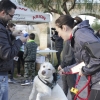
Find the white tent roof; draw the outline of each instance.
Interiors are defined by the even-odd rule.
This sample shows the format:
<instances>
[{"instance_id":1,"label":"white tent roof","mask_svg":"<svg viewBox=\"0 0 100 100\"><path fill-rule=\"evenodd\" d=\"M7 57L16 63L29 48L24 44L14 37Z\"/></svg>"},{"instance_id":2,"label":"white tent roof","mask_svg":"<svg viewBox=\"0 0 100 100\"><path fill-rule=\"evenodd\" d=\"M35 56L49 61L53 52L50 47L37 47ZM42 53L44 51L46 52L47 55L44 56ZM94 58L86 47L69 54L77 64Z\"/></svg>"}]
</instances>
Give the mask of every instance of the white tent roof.
<instances>
[{"instance_id":1,"label":"white tent roof","mask_svg":"<svg viewBox=\"0 0 100 100\"><path fill-rule=\"evenodd\" d=\"M34 24L41 23L50 22L50 16L51 15L40 12L32 11L28 8L17 4L18 3L13 2L16 4L17 8L15 12L14 16L12 20L14 22L22 24L33 24L36 23Z\"/></svg>"}]
</instances>

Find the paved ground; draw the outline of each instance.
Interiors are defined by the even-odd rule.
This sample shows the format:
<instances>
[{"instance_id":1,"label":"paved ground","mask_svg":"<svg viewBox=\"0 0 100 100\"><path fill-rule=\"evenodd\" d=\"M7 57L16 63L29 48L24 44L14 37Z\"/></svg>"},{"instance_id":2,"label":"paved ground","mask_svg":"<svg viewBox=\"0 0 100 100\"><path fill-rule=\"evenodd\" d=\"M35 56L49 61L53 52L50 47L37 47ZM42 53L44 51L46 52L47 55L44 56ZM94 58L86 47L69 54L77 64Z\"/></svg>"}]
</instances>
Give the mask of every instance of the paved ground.
<instances>
[{"instance_id":1,"label":"paved ground","mask_svg":"<svg viewBox=\"0 0 100 100\"><path fill-rule=\"evenodd\" d=\"M32 88L32 85L25 86L21 86L20 83L16 83L17 84L9 84L9 100L28 100L28 98ZM80 81L78 86L76 87L80 88L84 85L86 81L85 77L82 77ZM86 90L82 92L81 96L83 97L87 94L86 91ZM60 78L58 81L58 83L62 88L62 82ZM71 100L71 97L69 92L68 96L68 100ZM20 82L22 80L18 81ZM19 80L19 79L18 78L18 80Z\"/></svg>"}]
</instances>

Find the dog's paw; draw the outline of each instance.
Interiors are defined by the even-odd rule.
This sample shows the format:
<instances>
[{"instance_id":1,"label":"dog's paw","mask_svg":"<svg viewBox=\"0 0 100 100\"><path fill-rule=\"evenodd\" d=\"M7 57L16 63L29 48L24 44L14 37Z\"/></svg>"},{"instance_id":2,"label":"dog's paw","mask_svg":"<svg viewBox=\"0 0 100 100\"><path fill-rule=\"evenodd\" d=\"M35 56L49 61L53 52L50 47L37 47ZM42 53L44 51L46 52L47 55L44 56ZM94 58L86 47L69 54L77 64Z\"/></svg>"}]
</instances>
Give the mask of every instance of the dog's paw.
<instances>
[{"instance_id":1,"label":"dog's paw","mask_svg":"<svg viewBox=\"0 0 100 100\"><path fill-rule=\"evenodd\" d=\"M36 100L41 100L37 98L36 98Z\"/></svg>"},{"instance_id":2,"label":"dog's paw","mask_svg":"<svg viewBox=\"0 0 100 100\"><path fill-rule=\"evenodd\" d=\"M38 92L36 99L37 100L41 100L40 94Z\"/></svg>"},{"instance_id":3,"label":"dog's paw","mask_svg":"<svg viewBox=\"0 0 100 100\"><path fill-rule=\"evenodd\" d=\"M31 96L29 96L29 100L32 100Z\"/></svg>"}]
</instances>

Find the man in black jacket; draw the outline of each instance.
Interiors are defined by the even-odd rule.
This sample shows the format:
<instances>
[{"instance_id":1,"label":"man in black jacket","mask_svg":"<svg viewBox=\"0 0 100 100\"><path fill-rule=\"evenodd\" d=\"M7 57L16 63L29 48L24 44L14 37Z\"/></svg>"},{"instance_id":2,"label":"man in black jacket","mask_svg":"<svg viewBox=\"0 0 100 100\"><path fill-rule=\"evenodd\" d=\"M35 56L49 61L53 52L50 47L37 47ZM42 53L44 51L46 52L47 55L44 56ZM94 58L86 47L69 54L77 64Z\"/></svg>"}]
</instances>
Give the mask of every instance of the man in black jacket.
<instances>
[{"instance_id":1,"label":"man in black jacket","mask_svg":"<svg viewBox=\"0 0 100 100\"><path fill-rule=\"evenodd\" d=\"M14 42L12 46L12 41L11 37L13 37L17 34L14 34L14 36L11 34L9 32L6 28L7 24L13 17L16 9L16 5L14 4L9 0L3 0L1 1L0 2L0 88L1 86L0 91L1 91L0 94L0 100L8 100L8 71L12 69L13 60L14 56L16 56L22 44L22 42L26 42L27 39L25 37L21 36L20 39L19 39L15 41Z\"/></svg>"},{"instance_id":2,"label":"man in black jacket","mask_svg":"<svg viewBox=\"0 0 100 100\"><path fill-rule=\"evenodd\" d=\"M56 67L55 65L56 70L61 63L61 53L63 49L63 39L62 38L58 36L58 32L54 29L56 28L52 28L53 33L52 31L53 34L51 38L51 40L55 42L55 49L59 52L56 52L57 62Z\"/></svg>"},{"instance_id":3,"label":"man in black jacket","mask_svg":"<svg viewBox=\"0 0 100 100\"><path fill-rule=\"evenodd\" d=\"M58 70L59 70L65 67L72 65L76 63L74 56L74 53L71 46L70 47L70 43L71 45L70 40L69 40L65 41L65 42L63 50L62 59L61 64L58 68ZM68 92L68 89L70 89L75 86L76 79L76 75L74 74L72 75L62 75L62 76L63 90L66 96L67 96ZM73 100L74 100L74 98L75 94L71 93L72 99Z\"/></svg>"},{"instance_id":4,"label":"man in black jacket","mask_svg":"<svg viewBox=\"0 0 100 100\"><path fill-rule=\"evenodd\" d=\"M8 82L11 83L15 83L15 80L13 79L14 69L14 62L13 60L13 65L12 69L8 72L9 76L8 74L9 77ZM8 32L12 34L15 30L15 24L11 23L8 23L7 28L7 30L10 31ZM14 40L15 38L13 36L11 40ZM12 35L11 34L11 36L12 36Z\"/></svg>"}]
</instances>

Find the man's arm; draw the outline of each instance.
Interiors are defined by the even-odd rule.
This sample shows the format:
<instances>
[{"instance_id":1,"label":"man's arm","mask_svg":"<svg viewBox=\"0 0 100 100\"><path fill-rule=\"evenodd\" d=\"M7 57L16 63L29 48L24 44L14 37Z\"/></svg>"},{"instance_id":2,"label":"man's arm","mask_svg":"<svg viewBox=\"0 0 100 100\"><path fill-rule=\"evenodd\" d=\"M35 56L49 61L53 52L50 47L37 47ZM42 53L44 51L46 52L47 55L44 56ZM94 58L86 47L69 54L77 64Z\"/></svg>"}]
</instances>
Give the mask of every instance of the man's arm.
<instances>
[{"instance_id":1,"label":"man's arm","mask_svg":"<svg viewBox=\"0 0 100 100\"><path fill-rule=\"evenodd\" d=\"M51 40L55 42L55 40L52 36L51 39Z\"/></svg>"},{"instance_id":2,"label":"man's arm","mask_svg":"<svg viewBox=\"0 0 100 100\"><path fill-rule=\"evenodd\" d=\"M10 44L9 39L11 37L7 37L10 35L6 35L9 33L6 33L6 31L2 29L0 29L0 58L4 60L9 60L16 56L22 44L22 41L19 39L13 42L15 43L12 45Z\"/></svg>"},{"instance_id":3,"label":"man's arm","mask_svg":"<svg viewBox=\"0 0 100 100\"><path fill-rule=\"evenodd\" d=\"M54 33L53 38L58 41L62 39L62 38L57 35L55 35Z\"/></svg>"}]
</instances>

